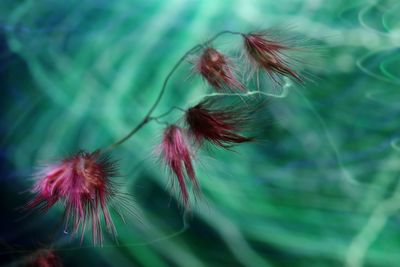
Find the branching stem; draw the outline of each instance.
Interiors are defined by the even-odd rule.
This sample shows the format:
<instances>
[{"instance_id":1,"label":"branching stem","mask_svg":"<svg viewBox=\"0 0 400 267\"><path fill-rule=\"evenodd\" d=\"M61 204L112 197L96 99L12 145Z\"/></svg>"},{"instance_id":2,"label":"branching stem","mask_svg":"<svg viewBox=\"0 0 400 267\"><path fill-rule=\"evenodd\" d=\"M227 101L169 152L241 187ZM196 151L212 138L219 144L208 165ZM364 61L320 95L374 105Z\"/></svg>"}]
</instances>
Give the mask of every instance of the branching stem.
<instances>
[{"instance_id":1,"label":"branching stem","mask_svg":"<svg viewBox=\"0 0 400 267\"><path fill-rule=\"evenodd\" d=\"M172 107L171 109L159 116L153 117L151 116L154 111L160 102L165 92L168 82L172 75L188 56L207 46L219 37L225 34L242 35L242 33L238 32L229 31L225 30L218 33L208 40L202 44L198 44L186 52L176 63L167 75L164 81L160 92L155 101L148 111L144 117L129 133L119 140L102 150L107 151L111 150L120 145L129 139L137 132L149 122L153 120L157 120L162 117L167 115L175 109L183 110L177 107Z\"/></svg>"}]
</instances>

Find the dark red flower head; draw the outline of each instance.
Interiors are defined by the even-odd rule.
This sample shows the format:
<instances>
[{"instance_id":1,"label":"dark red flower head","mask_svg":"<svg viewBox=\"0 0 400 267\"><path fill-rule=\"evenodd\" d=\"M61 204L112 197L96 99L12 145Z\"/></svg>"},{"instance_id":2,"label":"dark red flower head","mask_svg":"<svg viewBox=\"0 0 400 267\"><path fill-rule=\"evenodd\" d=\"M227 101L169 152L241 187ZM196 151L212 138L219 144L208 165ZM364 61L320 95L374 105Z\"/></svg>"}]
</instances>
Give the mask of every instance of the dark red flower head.
<instances>
[{"instance_id":1,"label":"dark red flower head","mask_svg":"<svg viewBox=\"0 0 400 267\"><path fill-rule=\"evenodd\" d=\"M235 144L252 141L252 138L243 136L237 133L244 129L245 125L249 122L248 111L239 107L228 106L223 108L218 107L218 102L208 99L187 110L186 115L186 121L189 131L196 141L200 144L205 140L224 148L228 148Z\"/></svg>"},{"instance_id":2,"label":"dark red flower head","mask_svg":"<svg viewBox=\"0 0 400 267\"><path fill-rule=\"evenodd\" d=\"M237 91L245 91L245 88L242 84L236 77L234 73L233 65L227 57L215 49L210 47L206 47L203 51L202 55L200 56L195 64L195 68L198 73L212 86L218 91L228 90Z\"/></svg>"},{"instance_id":3,"label":"dark red flower head","mask_svg":"<svg viewBox=\"0 0 400 267\"><path fill-rule=\"evenodd\" d=\"M63 265L60 258L52 251L50 250L40 250L30 257L30 258L27 263L27 267L62 267Z\"/></svg>"},{"instance_id":4,"label":"dark red flower head","mask_svg":"<svg viewBox=\"0 0 400 267\"><path fill-rule=\"evenodd\" d=\"M89 153L85 152L80 152L73 156L45 167L38 175L39 179L33 187L32 192L37 195L27 203L26 208L36 208L42 211L46 211L56 203L60 201L64 203L65 209L64 217L66 229L72 222L72 228L71 235L81 230L83 238L87 220L90 220L92 224L92 232L94 244L99 240L102 244L102 234L100 220L101 212L107 228L115 237L116 232L108 207L107 202L117 195L117 191L114 185L110 179L116 175L116 166L115 162L110 161L109 157L100 154L100 152Z\"/></svg>"},{"instance_id":5,"label":"dark red flower head","mask_svg":"<svg viewBox=\"0 0 400 267\"><path fill-rule=\"evenodd\" d=\"M289 77L293 78L299 82L303 82L303 79L298 72L294 70L295 66L295 58L292 57L287 53L295 48L282 41L274 40L273 37L268 35L268 31L264 33L252 33L243 35L244 41L244 46L246 54L253 67L257 69L262 69L266 71L272 80L282 86L282 77Z\"/></svg>"},{"instance_id":6,"label":"dark red flower head","mask_svg":"<svg viewBox=\"0 0 400 267\"><path fill-rule=\"evenodd\" d=\"M175 125L170 125L165 129L161 146L161 151L163 158L167 165L176 176L177 177L184 205L188 207L189 201L188 203L189 198L187 189L185 181L185 172L193 184L195 190L199 190L198 181L197 183L195 172L192 163L192 157L191 152L189 148L188 143L182 129Z\"/></svg>"}]
</instances>

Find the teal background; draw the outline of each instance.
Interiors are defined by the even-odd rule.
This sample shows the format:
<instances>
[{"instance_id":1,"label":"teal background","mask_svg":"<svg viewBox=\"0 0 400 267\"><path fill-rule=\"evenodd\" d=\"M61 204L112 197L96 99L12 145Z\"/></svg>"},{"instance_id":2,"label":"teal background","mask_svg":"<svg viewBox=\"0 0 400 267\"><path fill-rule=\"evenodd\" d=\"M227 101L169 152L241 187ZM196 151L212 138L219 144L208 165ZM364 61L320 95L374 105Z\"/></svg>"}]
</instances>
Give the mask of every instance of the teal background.
<instances>
[{"instance_id":1,"label":"teal background","mask_svg":"<svg viewBox=\"0 0 400 267\"><path fill-rule=\"evenodd\" d=\"M178 266L187 267L216 266L351 266L400 266L400 205L399 160L400 38L400 1L326 1L318 0L244 1L190 0L150 1L125 0L35 1L2 0L0 4L1 180L1 263L18 267L36 248L52 246L66 266L148 266L155 267ZM158 94L165 76L181 55L193 46L222 30L245 31L264 28L283 23L294 25L299 33L313 39L324 47L323 60L312 71L316 81L301 87L288 84L288 96L271 101L264 115L273 119L259 125L264 135L261 142L239 146L235 152L219 151L201 153L196 160L196 168L204 197L195 203L192 216L184 217L175 200L178 196L168 189L169 178L153 151L160 138L163 126L152 122L112 153L120 162L124 190L135 195L135 206L142 217L143 223L132 217L125 225L116 218L119 240L118 246L108 238L103 248L91 246L90 232L82 245L61 232L59 224L62 214L61 205L45 215L37 214L15 221L23 215L16 210L29 198L29 194L20 194L32 185L30 178L36 164L61 158L80 149L93 150L116 141L140 121ZM199 78L189 78L191 65L185 64L175 73L155 114L162 114L172 105L186 107L212 92ZM224 48L239 47L240 40L234 38L220 45ZM177 111L165 119L173 122L181 115Z\"/></svg>"}]
</instances>

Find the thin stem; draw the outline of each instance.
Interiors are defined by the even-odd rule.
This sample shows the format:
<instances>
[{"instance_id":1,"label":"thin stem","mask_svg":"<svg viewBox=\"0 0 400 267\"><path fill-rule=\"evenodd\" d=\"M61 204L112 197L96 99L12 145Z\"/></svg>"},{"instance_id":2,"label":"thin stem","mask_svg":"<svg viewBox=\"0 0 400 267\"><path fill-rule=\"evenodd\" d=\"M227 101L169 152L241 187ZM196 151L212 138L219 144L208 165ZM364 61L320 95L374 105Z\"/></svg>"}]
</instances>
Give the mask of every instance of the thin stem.
<instances>
[{"instance_id":1,"label":"thin stem","mask_svg":"<svg viewBox=\"0 0 400 267\"><path fill-rule=\"evenodd\" d=\"M205 46L207 46L216 39L220 37L222 35L227 34L238 35L242 35L243 37L243 33L239 32L232 31L226 30L224 31L222 31L218 33L208 40L202 44L203 48Z\"/></svg>"},{"instance_id":2,"label":"thin stem","mask_svg":"<svg viewBox=\"0 0 400 267\"><path fill-rule=\"evenodd\" d=\"M163 121L156 117L153 118L153 119L156 123L167 126L169 125L169 123L165 121Z\"/></svg>"},{"instance_id":3,"label":"thin stem","mask_svg":"<svg viewBox=\"0 0 400 267\"><path fill-rule=\"evenodd\" d=\"M162 114L157 116L151 117L153 119L157 118L158 119L166 116L170 114L172 111L177 110L182 111L180 112L185 112L185 110L179 107L174 106L172 107L167 111L163 113Z\"/></svg>"},{"instance_id":4,"label":"thin stem","mask_svg":"<svg viewBox=\"0 0 400 267\"><path fill-rule=\"evenodd\" d=\"M167 75L164 81L160 92L155 101L148 111L145 116L140 123L133 128L128 134L121 139L102 150L104 151L108 151L125 142L137 132L145 125L149 122L153 120L157 120L157 119L170 113L175 107L171 108L170 110L159 116L155 117L150 117L160 102L164 94L169 80L172 75L176 70L189 55L208 45L213 41L219 37L224 34L243 35L242 33L225 30L218 33L208 40L202 44L198 44L189 50L180 58ZM176 108L179 109L181 108Z\"/></svg>"}]
</instances>

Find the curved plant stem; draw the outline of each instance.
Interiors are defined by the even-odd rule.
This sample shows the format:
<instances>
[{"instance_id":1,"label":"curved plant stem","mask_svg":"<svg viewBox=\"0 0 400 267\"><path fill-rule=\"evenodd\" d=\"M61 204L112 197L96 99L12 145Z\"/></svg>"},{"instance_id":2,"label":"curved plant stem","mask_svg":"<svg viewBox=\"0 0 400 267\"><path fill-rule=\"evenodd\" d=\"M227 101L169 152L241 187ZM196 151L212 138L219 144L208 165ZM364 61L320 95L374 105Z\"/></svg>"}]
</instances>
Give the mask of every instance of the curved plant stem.
<instances>
[{"instance_id":1,"label":"curved plant stem","mask_svg":"<svg viewBox=\"0 0 400 267\"><path fill-rule=\"evenodd\" d=\"M164 94L169 80L172 75L185 59L190 55L196 52L202 48L209 45L213 41L222 35L225 34L243 35L242 33L238 32L229 31L225 30L227 31L222 31L218 33L208 40L202 44L198 44L186 52L176 63L171 70L167 75L164 81L160 92L155 101L148 111L145 116L129 133L119 140L102 150L107 151L111 150L120 145L126 141L130 138L144 126L149 122L153 120L157 120L158 118L168 114L174 109L180 109L175 107L172 108L168 111L161 115L156 117L150 117L160 102Z\"/></svg>"},{"instance_id":2,"label":"curved plant stem","mask_svg":"<svg viewBox=\"0 0 400 267\"><path fill-rule=\"evenodd\" d=\"M153 117L150 118L153 119L159 119L168 115L173 111L176 110L180 111L184 113L185 113L185 110L179 107L175 106L172 107L167 111L163 113L160 115Z\"/></svg>"}]
</instances>

